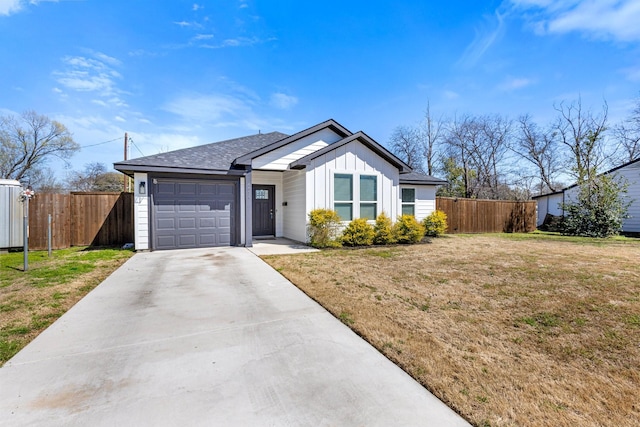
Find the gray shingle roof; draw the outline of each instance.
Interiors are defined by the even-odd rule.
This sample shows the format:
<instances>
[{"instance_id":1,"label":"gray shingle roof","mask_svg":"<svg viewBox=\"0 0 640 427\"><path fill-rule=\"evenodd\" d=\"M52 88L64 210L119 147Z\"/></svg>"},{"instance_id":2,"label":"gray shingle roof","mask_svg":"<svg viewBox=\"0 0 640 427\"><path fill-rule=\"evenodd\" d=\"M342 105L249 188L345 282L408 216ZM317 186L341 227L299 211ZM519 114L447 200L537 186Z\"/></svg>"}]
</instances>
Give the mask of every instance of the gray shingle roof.
<instances>
[{"instance_id":1,"label":"gray shingle roof","mask_svg":"<svg viewBox=\"0 0 640 427\"><path fill-rule=\"evenodd\" d=\"M274 143L289 136L279 132L252 135L168 152L114 163L115 169L125 172L136 170L141 171L146 168L169 171L173 169L204 171L228 171L234 159Z\"/></svg>"},{"instance_id":2,"label":"gray shingle roof","mask_svg":"<svg viewBox=\"0 0 640 427\"><path fill-rule=\"evenodd\" d=\"M400 184L446 184L447 181L425 174L417 172L411 172L407 173L401 173L399 178Z\"/></svg>"}]
</instances>

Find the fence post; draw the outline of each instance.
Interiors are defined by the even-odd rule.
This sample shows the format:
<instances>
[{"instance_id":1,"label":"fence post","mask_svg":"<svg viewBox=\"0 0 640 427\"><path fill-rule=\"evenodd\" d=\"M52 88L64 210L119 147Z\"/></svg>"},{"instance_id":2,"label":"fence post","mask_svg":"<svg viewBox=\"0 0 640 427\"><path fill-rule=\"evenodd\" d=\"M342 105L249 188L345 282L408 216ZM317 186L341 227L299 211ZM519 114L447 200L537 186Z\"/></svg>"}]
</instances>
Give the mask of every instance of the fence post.
<instances>
[{"instance_id":1,"label":"fence post","mask_svg":"<svg viewBox=\"0 0 640 427\"><path fill-rule=\"evenodd\" d=\"M52 215L48 213L48 256L51 257L52 255Z\"/></svg>"}]
</instances>

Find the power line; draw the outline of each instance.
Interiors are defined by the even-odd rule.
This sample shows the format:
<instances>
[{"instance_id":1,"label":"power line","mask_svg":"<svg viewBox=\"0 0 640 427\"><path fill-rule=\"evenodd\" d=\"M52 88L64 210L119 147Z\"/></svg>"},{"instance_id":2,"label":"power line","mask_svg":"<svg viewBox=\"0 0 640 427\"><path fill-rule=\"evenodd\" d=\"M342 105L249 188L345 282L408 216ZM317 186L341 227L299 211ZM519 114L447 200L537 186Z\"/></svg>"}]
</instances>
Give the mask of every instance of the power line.
<instances>
[{"instance_id":1,"label":"power line","mask_svg":"<svg viewBox=\"0 0 640 427\"><path fill-rule=\"evenodd\" d=\"M132 138L129 138L129 140L132 144L138 151L143 157L145 156L135 143Z\"/></svg>"},{"instance_id":2,"label":"power line","mask_svg":"<svg viewBox=\"0 0 640 427\"><path fill-rule=\"evenodd\" d=\"M79 147L84 148L85 148L97 146L112 142L122 139L119 137L111 140L98 143L94 144L86 145L82 145Z\"/></svg>"}]
</instances>

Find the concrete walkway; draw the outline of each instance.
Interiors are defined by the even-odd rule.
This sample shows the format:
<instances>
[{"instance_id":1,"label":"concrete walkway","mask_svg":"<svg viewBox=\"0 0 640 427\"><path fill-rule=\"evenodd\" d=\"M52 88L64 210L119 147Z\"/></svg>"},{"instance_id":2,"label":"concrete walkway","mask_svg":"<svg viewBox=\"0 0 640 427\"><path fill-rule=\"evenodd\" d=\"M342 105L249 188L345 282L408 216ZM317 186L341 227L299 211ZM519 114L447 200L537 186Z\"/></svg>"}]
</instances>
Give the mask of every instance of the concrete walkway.
<instances>
[{"instance_id":1,"label":"concrete walkway","mask_svg":"<svg viewBox=\"0 0 640 427\"><path fill-rule=\"evenodd\" d=\"M266 255L277 255L292 254L305 253L318 252L319 250L301 243L292 241L284 238L273 238L275 239L258 240L254 240L252 248L248 248L251 252L259 256Z\"/></svg>"},{"instance_id":2,"label":"concrete walkway","mask_svg":"<svg viewBox=\"0 0 640 427\"><path fill-rule=\"evenodd\" d=\"M0 369L0 424L14 426L36 425L119 426L461 426L467 423L407 375L244 247L138 253Z\"/></svg>"}]
</instances>

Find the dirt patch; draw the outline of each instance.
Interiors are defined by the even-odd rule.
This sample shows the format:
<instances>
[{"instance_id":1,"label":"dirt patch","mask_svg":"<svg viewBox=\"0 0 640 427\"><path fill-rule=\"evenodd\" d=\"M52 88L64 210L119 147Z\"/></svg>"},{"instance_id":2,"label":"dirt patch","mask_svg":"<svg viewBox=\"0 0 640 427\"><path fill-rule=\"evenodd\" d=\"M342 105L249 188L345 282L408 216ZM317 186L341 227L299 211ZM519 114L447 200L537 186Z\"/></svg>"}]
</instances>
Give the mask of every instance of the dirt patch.
<instances>
[{"instance_id":1,"label":"dirt patch","mask_svg":"<svg viewBox=\"0 0 640 427\"><path fill-rule=\"evenodd\" d=\"M584 244L559 240L519 239L490 236L448 236L423 245L328 251L298 255L264 257L271 265L414 377L437 396L473 423L482 426L555 426L600 425L634 426L640 423L638 392L640 382L640 242Z\"/></svg>"}]
</instances>

